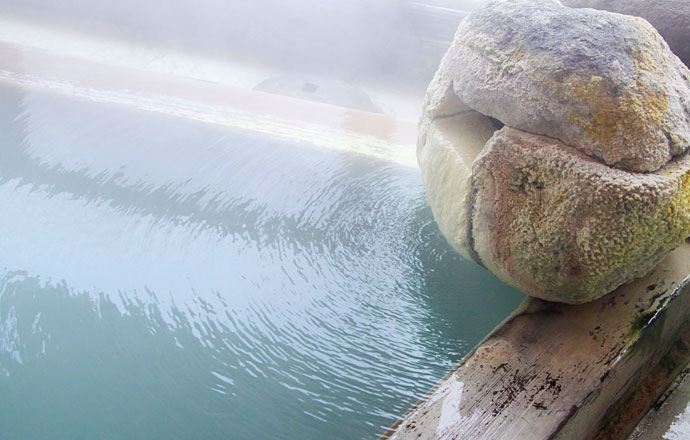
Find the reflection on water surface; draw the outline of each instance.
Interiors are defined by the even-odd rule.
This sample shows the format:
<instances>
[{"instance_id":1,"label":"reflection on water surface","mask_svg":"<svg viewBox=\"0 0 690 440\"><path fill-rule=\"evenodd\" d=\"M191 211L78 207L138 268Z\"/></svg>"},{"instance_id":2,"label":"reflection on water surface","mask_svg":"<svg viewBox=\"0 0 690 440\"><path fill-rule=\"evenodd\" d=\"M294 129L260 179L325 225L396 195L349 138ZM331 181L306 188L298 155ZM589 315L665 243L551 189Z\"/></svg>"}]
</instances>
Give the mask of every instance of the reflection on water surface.
<instances>
[{"instance_id":1,"label":"reflection on water surface","mask_svg":"<svg viewBox=\"0 0 690 440\"><path fill-rule=\"evenodd\" d=\"M443 241L426 203L418 170L366 158L152 114L132 112L4 86L0 90L0 288L0 424L6 439L83 438L348 438L375 438L517 305L522 296L456 255Z\"/></svg>"}]
</instances>

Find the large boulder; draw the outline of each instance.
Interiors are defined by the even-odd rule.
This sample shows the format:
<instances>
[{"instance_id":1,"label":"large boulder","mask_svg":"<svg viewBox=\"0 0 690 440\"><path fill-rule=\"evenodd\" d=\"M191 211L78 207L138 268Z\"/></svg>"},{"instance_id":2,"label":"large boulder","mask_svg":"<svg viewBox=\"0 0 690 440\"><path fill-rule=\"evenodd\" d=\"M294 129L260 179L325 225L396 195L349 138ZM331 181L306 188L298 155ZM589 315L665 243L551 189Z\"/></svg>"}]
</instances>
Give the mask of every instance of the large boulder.
<instances>
[{"instance_id":1,"label":"large boulder","mask_svg":"<svg viewBox=\"0 0 690 440\"><path fill-rule=\"evenodd\" d=\"M446 65L454 93L462 102L481 113L495 118L512 127L556 138L614 166L635 171L654 171L688 147L690 136L687 88L690 78L687 68L670 51L667 45L651 25L642 19L587 9L570 9L553 0L534 1L492 2L468 16L459 26Z\"/></svg>"},{"instance_id":2,"label":"large boulder","mask_svg":"<svg viewBox=\"0 0 690 440\"><path fill-rule=\"evenodd\" d=\"M686 66L690 66L690 2L686 0L563 0L562 3L567 6L592 8L641 17L650 22L664 38L673 52L684 62Z\"/></svg>"},{"instance_id":3,"label":"large boulder","mask_svg":"<svg viewBox=\"0 0 690 440\"><path fill-rule=\"evenodd\" d=\"M453 42L427 92L418 141L418 159L432 210L442 232L458 251L488 268L503 280L532 296L578 304L595 299L646 273L690 233L690 159L686 152L690 146L690 73L652 27L642 19L600 11L568 8L553 0L510 0L491 2L462 21Z\"/></svg>"}]
</instances>

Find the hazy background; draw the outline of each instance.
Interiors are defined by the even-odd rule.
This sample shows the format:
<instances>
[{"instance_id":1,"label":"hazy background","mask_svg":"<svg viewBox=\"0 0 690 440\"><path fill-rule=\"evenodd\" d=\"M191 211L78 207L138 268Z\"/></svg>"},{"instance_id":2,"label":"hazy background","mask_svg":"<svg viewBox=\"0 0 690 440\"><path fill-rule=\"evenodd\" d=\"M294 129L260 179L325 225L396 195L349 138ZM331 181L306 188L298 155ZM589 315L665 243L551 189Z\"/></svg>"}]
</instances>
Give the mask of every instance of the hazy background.
<instances>
[{"instance_id":1,"label":"hazy background","mask_svg":"<svg viewBox=\"0 0 690 440\"><path fill-rule=\"evenodd\" d=\"M65 25L71 28L136 40L165 48L183 49L215 56L280 67L292 71L307 71L346 81L380 80L405 86L424 87L433 74L465 12L476 7L482 0L425 0L418 2L406 0L263 0L241 1L206 0L122 0L118 1L68 0L0 0L0 12Z\"/></svg>"}]
</instances>

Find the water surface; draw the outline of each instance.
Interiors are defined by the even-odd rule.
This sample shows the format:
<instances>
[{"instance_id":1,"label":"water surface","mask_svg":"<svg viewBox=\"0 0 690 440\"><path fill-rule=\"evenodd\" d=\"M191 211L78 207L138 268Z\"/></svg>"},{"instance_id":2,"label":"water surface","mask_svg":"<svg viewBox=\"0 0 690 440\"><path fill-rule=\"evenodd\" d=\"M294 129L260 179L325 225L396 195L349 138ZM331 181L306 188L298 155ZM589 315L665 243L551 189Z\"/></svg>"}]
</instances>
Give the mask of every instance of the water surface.
<instances>
[{"instance_id":1,"label":"water surface","mask_svg":"<svg viewBox=\"0 0 690 440\"><path fill-rule=\"evenodd\" d=\"M0 90L0 421L3 439L162 439L375 438L448 371L455 362L521 302L522 295L454 253L440 235L427 204L417 169L226 128L2 86Z\"/></svg>"}]
</instances>

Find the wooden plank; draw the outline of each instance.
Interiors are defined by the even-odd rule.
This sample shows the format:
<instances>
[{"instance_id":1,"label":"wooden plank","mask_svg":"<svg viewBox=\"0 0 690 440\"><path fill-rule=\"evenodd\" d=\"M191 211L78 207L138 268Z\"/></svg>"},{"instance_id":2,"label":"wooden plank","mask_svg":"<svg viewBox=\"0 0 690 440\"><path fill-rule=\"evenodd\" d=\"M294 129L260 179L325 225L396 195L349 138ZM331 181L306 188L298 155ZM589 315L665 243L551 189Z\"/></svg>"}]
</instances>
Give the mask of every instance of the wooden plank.
<instances>
[{"instance_id":1,"label":"wooden plank","mask_svg":"<svg viewBox=\"0 0 690 440\"><path fill-rule=\"evenodd\" d=\"M609 409L619 406L676 341L690 314L690 288L687 283L690 272L690 244L686 243L671 254L646 277L624 286L597 301L579 306L553 303L531 298L482 342L400 421L383 437L391 439L582 439L594 437L611 417ZM644 414L642 410L628 421L633 424ZM659 396L650 395L648 406Z\"/></svg>"}]
</instances>

